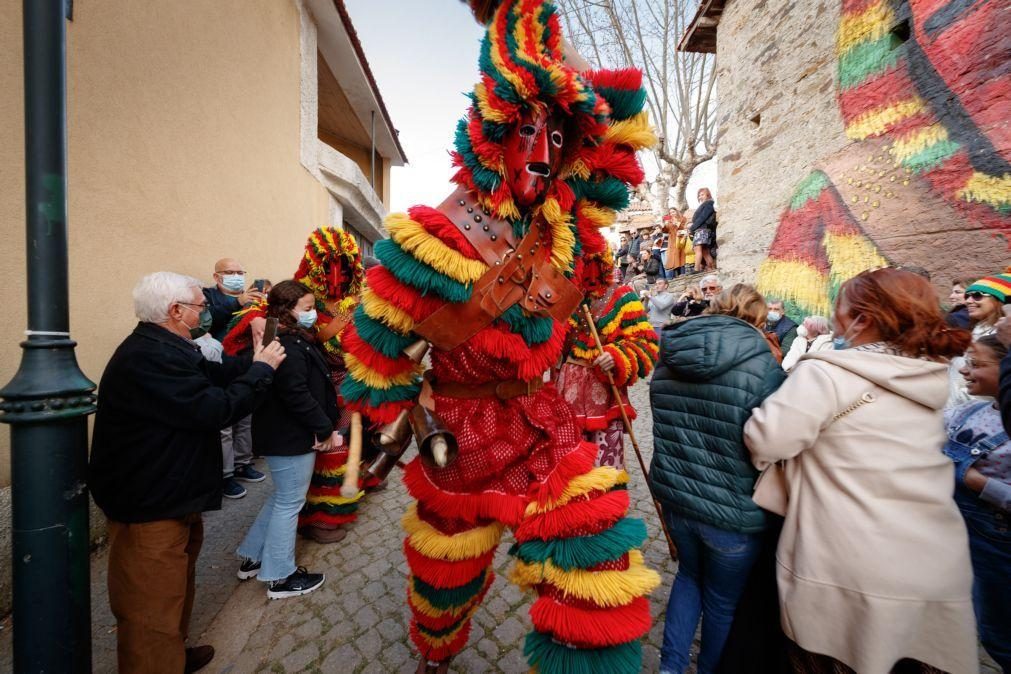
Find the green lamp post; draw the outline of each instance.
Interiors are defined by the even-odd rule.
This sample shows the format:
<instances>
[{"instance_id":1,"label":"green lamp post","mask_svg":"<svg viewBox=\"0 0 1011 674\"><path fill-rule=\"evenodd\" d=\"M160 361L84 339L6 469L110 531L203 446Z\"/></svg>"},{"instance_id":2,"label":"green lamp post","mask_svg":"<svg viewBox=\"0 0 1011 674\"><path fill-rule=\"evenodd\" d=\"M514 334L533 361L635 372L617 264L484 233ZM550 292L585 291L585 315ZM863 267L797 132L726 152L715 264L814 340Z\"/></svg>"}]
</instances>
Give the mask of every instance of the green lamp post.
<instances>
[{"instance_id":1,"label":"green lamp post","mask_svg":"<svg viewBox=\"0 0 1011 674\"><path fill-rule=\"evenodd\" d=\"M0 392L0 422L11 424L11 455L13 556L14 672L90 672L91 664L88 495L86 480L87 456L87 416L95 411L94 384L79 370L69 332L66 173L66 21L70 5L61 0L23 0L26 181L27 327L20 366L13 379Z\"/></svg>"}]
</instances>

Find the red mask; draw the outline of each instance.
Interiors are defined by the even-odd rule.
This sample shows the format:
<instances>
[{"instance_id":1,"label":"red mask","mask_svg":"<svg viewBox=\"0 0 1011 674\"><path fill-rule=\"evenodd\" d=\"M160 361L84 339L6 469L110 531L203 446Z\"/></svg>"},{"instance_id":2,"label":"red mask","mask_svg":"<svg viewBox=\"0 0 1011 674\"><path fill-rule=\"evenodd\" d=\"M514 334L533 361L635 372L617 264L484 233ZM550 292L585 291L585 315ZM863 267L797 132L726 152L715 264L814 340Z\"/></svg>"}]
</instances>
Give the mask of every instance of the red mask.
<instances>
[{"instance_id":1,"label":"red mask","mask_svg":"<svg viewBox=\"0 0 1011 674\"><path fill-rule=\"evenodd\" d=\"M564 143L563 118L557 114L549 114L545 111L534 111L524 110L518 124L506 135L504 144L505 154L506 179L516 202L521 206L530 206L536 203L545 193L558 172L561 163L562 149Z\"/></svg>"}]
</instances>

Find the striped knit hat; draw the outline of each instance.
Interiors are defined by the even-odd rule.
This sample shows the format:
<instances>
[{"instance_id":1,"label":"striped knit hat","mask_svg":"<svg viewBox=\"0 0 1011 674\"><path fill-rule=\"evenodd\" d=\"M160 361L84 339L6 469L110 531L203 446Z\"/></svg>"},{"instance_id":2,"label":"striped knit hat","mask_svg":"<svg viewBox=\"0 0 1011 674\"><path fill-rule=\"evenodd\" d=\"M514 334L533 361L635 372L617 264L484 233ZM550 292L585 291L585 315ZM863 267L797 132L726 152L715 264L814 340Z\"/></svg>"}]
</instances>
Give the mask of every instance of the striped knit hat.
<instances>
[{"instance_id":1,"label":"striped knit hat","mask_svg":"<svg viewBox=\"0 0 1011 674\"><path fill-rule=\"evenodd\" d=\"M966 289L965 293L978 292L983 293L991 296L1003 303L1011 299L1011 266L1004 273L985 277L978 280Z\"/></svg>"}]
</instances>

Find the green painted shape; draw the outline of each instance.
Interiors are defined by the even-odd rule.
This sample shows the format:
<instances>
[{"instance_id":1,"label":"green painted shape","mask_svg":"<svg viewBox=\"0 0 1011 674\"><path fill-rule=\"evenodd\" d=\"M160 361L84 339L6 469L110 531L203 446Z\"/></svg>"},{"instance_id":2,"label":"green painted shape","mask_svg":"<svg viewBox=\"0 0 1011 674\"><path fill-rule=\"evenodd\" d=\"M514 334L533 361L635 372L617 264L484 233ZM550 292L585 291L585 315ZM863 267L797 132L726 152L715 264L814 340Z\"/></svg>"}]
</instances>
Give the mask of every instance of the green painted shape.
<instances>
[{"instance_id":1,"label":"green painted shape","mask_svg":"<svg viewBox=\"0 0 1011 674\"><path fill-rule=\"evenodd\" d=\"M839 86L841 90L846 90L858 85L871 76L881 72L892 66L898 61L901 51L898 47L904 43L891 33L877 40L860 42L852 47L839 58L838 68Z\"/></svg>"},{"instance_id":2,"label":"green painted shape","mask_svg":"<svg viewBox=\"0 0 1011 674\"><path fill-rule=\"evenodd\" d=\"M809 201L817 198L825 188L829 186L830 182L826 174L821 171L814 171L800 182L796 188L792 197L789 208L792 212L801 208Z\"/></svg>"},{"instance_id":3,"label":"green painted shape","mask_svg":"<svg viewBox=\"0 0 1011 674\"><path fill-rule=\"evenodd\" d=\"M908 157L901 162L902 166L918 174L931 170L939 165L962 147L956 142L949 140L942 140Z\"/></svg>"}]
</instances>

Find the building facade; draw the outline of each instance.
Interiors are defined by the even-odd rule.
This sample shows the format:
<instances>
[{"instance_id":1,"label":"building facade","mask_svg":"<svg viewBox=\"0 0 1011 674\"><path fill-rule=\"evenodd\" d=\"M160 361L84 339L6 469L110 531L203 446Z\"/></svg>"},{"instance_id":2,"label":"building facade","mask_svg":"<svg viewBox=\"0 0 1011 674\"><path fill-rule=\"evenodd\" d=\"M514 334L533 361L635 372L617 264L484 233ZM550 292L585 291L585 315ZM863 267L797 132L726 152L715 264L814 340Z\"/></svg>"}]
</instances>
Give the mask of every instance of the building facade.
<instances>
[{"instance_id":1,"label":"building facade","mask_svg":"<svg viewBox=\"0 0 1011 674\"><path fill-rule=\"evenodd\" d=\"M720 113L719 176L721 268L738 280L756 282L764 293L785 297L793 315L829 314L833 297L842 281L865 269L888 265L924 268L944 297L950 278L1000 272L1011 259L1011 68L1011 44L1007 39L1007 17L1011 11L1011 0L976 3L944 3L931 0L813 0L809 2L704 0L679 48L716 53Z\"/></svg>"},{"instance_id":2,"label":"building facade","mask_svg":"<svg viewBox=\"0 0 1011 674\"><path fill-rule=\"evenodd\" d=\"M67 30L69 200L68 209L71 328L82 370L97 383L112 351L135 325L130 289L143 274L172 269L210 282L215 260L228 256L242 260L251 278L286 279L295 272L309 232L325 224L351 230L366 254L384 234L382 222L390 200L390 169L407 161L342 0L160 0L142 3L96 0L77 4ZM21 2L0 2L0 90L0 220L5 244L0 247L0 299L6 315L0 326L0 379L7 382L17 369L26 314L24 272L24 142ZM0 551L9 547L9 436L0 434ZM0 613L9 603L9 554L0 554ZM93 517L93 533L100 534L105 519Z\"/></svg>"}]
</instances>

